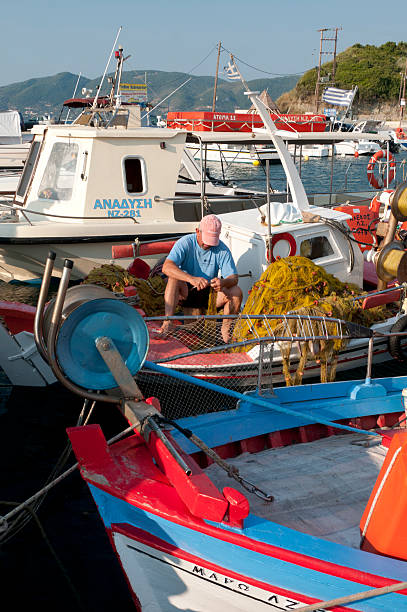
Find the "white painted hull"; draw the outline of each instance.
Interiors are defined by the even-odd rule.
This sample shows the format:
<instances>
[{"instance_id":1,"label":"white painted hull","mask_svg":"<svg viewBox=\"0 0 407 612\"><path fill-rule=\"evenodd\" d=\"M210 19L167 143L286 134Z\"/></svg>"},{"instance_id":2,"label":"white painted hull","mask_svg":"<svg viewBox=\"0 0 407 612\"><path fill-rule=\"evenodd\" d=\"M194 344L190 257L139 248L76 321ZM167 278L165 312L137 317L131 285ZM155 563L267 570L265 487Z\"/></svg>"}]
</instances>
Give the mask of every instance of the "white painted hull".
<instances>
[{"instance_id":1,"label":"white painted hull","mask_svg":"<svg viewBox=\"0 0 407 612\"><path fill-rule=\"evenodd\" d=\"M359 155L372 155L380 150L380 146L376 143L371 141L364 141L354 141L340 142L334 145L334 151L336 155L350 155L354 156L356 152Z\"/></svg>"},{"instance_id":2,"label":"white painted hull","mask_svg":"<svg viewBox=\"0 0 407 612\"><path fill-rule=\"evenodd\" d=\"M137 597L141 605L141 609L151 612L165 612L181 610L197 612L258 612L274 609L284 611L296 608L301 602L253 585L224 573L164 552L118 533L113 533L113 541L118 555L133 592Z\"/></svg>"},{"instance_id":3,"label":"white painted hull","mask_svg":"<svg viewBox=\"0 0 407 612\"><path fill-rule=\"evenodd\" d=\"M0 145L0 168L22 168L27 157L31 145L30 141L26 143L6 145Z\"/></svg>"}]
</instances>

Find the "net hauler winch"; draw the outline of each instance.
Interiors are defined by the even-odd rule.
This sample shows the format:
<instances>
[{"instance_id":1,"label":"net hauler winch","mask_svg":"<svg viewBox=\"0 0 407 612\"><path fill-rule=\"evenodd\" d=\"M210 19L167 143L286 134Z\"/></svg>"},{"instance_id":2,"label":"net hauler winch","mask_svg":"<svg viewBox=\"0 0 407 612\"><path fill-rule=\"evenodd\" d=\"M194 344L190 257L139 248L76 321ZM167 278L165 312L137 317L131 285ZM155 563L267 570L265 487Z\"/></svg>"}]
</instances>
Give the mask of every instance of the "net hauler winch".
<instances>
[{"instance_id":1,"label":"net hauler winch","mask_svg":"<svg viewBox=\"0 0 407 612\"><path fill-rule=\"evenodd\" d=\"M402 222L407 221L407 181L398 186L394 192L390 196L389 202L391 209L388 230L381 249L375 254L374 259L379 280L378 289L385 289L388 283L396 279L400 282L407 282L407 252L404 248L402 242L394 240L398 222Z\"/></svg>"}]
</instances>

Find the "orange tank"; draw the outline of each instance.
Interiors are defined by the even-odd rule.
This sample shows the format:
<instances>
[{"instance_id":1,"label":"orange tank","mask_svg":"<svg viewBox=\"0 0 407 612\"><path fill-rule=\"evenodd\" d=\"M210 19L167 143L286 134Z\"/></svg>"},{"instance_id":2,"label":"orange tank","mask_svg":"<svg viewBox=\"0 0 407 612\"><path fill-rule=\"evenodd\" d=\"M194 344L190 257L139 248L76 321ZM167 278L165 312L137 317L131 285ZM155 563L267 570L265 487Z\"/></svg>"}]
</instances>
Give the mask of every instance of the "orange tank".
<instances>
[{"instance_id":1,"label":"orange tank","mask_svg":"<svg viewBox=\"0 0 407 612\"><path fill-rule=\"evenodd\" d=\"M405 527L407 523L407 431L395 433L360 523L361 537L361 548L366 551L407 561L407 531Z\"/></svg>"}]
</instances>

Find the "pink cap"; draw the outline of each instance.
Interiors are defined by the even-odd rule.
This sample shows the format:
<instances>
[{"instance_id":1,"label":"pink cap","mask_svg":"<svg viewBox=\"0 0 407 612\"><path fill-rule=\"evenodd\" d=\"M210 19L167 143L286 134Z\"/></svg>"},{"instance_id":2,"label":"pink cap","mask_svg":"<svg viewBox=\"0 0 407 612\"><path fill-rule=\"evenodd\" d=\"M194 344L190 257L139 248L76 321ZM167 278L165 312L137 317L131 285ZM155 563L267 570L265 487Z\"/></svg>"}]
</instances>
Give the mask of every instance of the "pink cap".
<instances>
[{"instance_id":1,"label":"pink cap","mask_svg":"<svg viewBox=\"0 0 407 612\"><path fill-rule=\"evenodd\" d=\"M221 230L222 225L220 219L215 215L211 214L203 217L200 223L199 227L202 235L202 239L203 243L209 246L217 246L219 243L219 237Z\"/></svg>"}]
</instances>

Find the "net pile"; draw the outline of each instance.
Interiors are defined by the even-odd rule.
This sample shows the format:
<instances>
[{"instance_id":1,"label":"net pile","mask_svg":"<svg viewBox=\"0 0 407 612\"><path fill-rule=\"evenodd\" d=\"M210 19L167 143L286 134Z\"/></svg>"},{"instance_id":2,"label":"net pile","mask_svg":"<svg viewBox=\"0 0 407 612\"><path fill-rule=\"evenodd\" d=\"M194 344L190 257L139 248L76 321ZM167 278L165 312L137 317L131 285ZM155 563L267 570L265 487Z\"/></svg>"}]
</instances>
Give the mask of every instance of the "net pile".
<instances>
[{"instance_id":1,"label":"net pile","mask_svg":"<svg viewBox=\"0 0 407 612\"><path fill-rule=\"evenodd\" d=\"M132 301L133 304L143 309L147 316L158 316L164 314L164 295L166 282L160 274L150 274L147 279L137 278L133 276L126 270L120 266L112 264L106 264L95 268L91 271L83 282L90 283L102 286L115 293L122 294L126 287L135 287L137 291L136 297Z\"/></svg>"},{"instance_id":2,"label":"net pile","mask_svg":"<svg viewBox=\"0 0 407 612\"><path fill-rule=\"evenodd\" d=\"M344 283L307 258L299 256L290 256L270 264L261 277L253 286L242 314L254 315L263 314L283 315L294 312L305 316L312 315L337 318L370 327L374 322L386 319L386 308L382 306L365 310L361 306L361 301L353 299L355 295L363 294L357 285ZM300 347L300 358L294 377L290 373L290 363L292 351L291 343L280 343L280 349L282 353L284 374L287 386L302 383L303 370L308 359L314 359L321 364L321 382L333 381L335 378L338 352L346 346L346 339L302 343ZM286 330L287 322L281 323L268 321L266 326L262 320L247 322L243 316L237 320L233 333L233 339L238 342L271 335L270 331L279 336L283 325ZM289 325L293 335L302 335L297 322L292 320ZM321 335L318 327L322 324L314 321L315 336ZM337 335L334 324L330 324L332 328L327 330L330 335Z\"/></svg>"}]
</instances>

